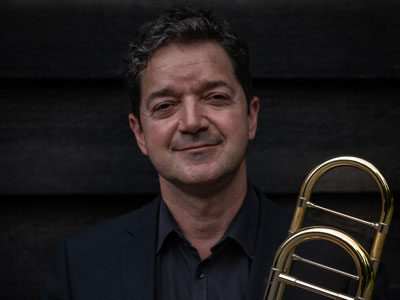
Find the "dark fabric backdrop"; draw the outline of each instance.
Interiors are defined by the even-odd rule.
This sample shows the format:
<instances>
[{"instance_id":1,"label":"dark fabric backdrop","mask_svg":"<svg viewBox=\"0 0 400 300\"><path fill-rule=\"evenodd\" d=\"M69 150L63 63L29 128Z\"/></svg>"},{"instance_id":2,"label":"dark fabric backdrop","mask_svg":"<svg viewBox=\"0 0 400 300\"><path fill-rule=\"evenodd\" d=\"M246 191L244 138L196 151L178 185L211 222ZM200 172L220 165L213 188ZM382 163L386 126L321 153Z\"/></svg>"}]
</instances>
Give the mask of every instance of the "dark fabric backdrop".
<instances>
[{"instance_id":1,"label":"dark fabric backdrop","mask_svg":"<svg viewBox=\"0 0 400 300\"><path fill-rule=\"evenodd\" d=\"M122 60L130 39L138 25L153 18L163 10L174 5L196 3L192 1L124 1L36 0L6 1L0 3L0 299L37 299L56 244L60 237L86 226L139 207L150 200L158 191L157 176L146 158L140 154L128 125L129 101L121 80ZM348 1L287 0L249 1L206 0L202 6L232 21L240 35L248 40L251 52L251 65L257 94L261 100L259 128L256 139L248 148L249 177L280 205L290 210L294 207L297 193L307 172L319 162L338 155L354 155L367 159L377 166L387 179L396 196L400 189L400 127L397 120L400 110L400 4L397 0L379 1L362 0ZM375 184L360 171L344 169L330 172L317 184L316 193L321 201L372 220L377 218L380 202ZM396 255L400 250L400 227L398 213L396 211L384 255L389 276L392 299L400 299L400 276Z\"/></svg>"}]
</instances>

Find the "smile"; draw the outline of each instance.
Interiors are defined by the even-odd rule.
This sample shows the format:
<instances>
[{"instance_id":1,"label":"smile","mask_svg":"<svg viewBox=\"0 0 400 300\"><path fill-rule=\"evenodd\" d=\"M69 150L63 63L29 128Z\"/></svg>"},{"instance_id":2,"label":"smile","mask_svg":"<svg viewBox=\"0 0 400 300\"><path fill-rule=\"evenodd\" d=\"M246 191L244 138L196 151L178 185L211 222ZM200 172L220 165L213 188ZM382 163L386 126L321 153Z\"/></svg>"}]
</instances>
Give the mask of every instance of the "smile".
<instances>
[{"instance_id":1,"label":"smile","mask_svg":"<svg viewBox=\"0 0 400 300\"><path fill-rule=\"evenodd\" d=\"M220 144L221 143L218 143L214 144L206 144L192 145L184 146L186 147L176 149L176 151L187 152L200 152L209 150Z\"/></svg>"}]
</instances>

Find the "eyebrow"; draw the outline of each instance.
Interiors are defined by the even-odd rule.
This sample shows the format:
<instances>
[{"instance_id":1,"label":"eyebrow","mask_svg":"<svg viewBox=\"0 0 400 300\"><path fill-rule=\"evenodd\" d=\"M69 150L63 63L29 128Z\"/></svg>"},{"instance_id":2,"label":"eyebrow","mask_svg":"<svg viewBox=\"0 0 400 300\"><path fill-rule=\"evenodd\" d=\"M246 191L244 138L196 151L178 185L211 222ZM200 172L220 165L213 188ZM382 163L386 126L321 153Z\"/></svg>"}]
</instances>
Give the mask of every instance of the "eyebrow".
<instances>
[{"instance_id":1,"label":"eyebrow","mask_svg":"<svg viewBox=\"0 0 400 300\"><path fill-rule=\"evenodd\" d=\"M200 84L200 90L208 90L219 87L225 87L229 89L233 94L234 92L234 91L232 87L224 81L220 80L216 81L205 81Z\"/></svg>"},{"instance_id":2,"label":"eyebrow","mask_svg":"<svg viewBox=\"0 0 400 300\"><path fill-rule=\"evenodd\" d=\"M150 94L149 98L148 96L148 101L149 103L153 100L157 98L168 96L173 94L174 92L174 90L172 88L168 87L161 89Z\"/></svg>"},{"instance_id":3,"label":"eyebrow","mask_svg":"<svg viewBox=\"0 0 400 300\"><path fill-rule=\"evenodd\" d=\"M219 80L215 81L205 81L201 82L198 89L201 91L204 91L219 87L225 87L229 89L232 93L234 93L234 89L228 84L225 81ZM169 87L165 87L150 94L148 98L148 103L157 98L164 97L172 95L176 93L173 88Z\"/></svg>"}]
</instances>

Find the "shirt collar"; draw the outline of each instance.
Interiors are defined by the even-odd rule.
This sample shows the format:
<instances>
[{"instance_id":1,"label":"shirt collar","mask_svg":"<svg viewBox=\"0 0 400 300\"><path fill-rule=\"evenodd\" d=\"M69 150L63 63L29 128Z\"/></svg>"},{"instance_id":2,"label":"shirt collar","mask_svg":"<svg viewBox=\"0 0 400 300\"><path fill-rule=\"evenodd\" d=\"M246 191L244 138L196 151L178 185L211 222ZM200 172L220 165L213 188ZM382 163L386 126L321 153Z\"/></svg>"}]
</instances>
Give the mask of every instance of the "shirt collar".
<instances>
[{"instance_id":1,"label":"shirt collar","mask_svg":"<svg viewBox=\"0 0 400 300\"><path fill-rule=\"evenodd\" d=\"M237 214L228 228L224 236L221 241L228 237L236 241L242 248L246 253L248 257L253 258L257 233L259 217L259 199L252 186L248 185L247 192L243 203Z\"/></svg>"},{"instance_id":2,"label":"shirt collar","mask_svg":"<svg viewBox=\"0 0 400 300\"><path fill-rule=\"evenodd\" d=\"M159 252L164 243L166 239L170 234L170 233L175 232L179 234L180 236L180 231L173 217L168 208L164 202L163 198L160 205L159 213L158 228L158 233L157 244L156 253L160 253Z\"/></svg>"},{"instance_id":3,"label":"shirt collar","mask_svg":"<svg viewBox=\"0 0 400 300\"><path fill-rule=\"evenodd\" d=\"M247 192L243 204L229 226L221 240L213 248L222 243L225 239L230 238L236 241L246 253L248 257L253 258L259 218L259 199L252 186L248 185ZM186 241L179 229L172 215L162 199L160 206L158 228L158 235L156 253L158 253L169 235L174 232L179 235L182 239Z\"/></svg>"}]
</instances>

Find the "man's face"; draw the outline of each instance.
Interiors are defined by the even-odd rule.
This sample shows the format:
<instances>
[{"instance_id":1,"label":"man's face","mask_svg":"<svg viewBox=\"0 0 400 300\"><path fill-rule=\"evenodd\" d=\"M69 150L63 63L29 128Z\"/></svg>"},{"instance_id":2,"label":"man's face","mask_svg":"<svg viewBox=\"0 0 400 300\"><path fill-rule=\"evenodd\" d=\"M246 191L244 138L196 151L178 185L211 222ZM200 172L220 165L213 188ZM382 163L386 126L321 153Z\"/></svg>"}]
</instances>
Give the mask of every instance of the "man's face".
<instances>
[{"instance_id":1,"label":"man's face","mask_svg":"<svg viewBox=\"0 0 400 300\"><path fill-rule=\"evenodd\" d=\"M131 114L129 120L141 151L148 156L162 179L175 184L198 185L210 184L233 176L238 172L245 172L245 153L248 141L254 138L257 126L258 98L252 99L248 113L246 98L243 89L235 77L232 64L225 50L213 41L187 44L170 44L157 51L151 59L142 74L141 85L140 126L137 118Z\"/></svg>"}]
</instances>

